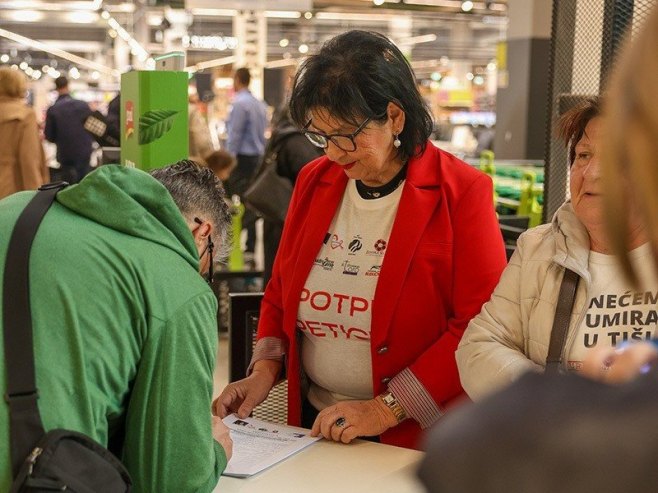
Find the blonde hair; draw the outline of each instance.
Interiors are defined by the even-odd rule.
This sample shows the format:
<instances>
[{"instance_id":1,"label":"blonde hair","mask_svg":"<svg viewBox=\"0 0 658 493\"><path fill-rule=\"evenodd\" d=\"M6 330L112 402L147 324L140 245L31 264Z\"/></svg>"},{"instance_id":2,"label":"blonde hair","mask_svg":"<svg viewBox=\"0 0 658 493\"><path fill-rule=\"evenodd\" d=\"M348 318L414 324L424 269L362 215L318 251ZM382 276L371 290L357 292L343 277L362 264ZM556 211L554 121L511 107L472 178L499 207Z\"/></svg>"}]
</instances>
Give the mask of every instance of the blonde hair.
<instances>
[{"instance_id":1,"label":"blonde hair","mask_svg":"<svg viewBox=\"0 0 658 493\"><path fill-rule=\"evenodd\" d=\"M20 98L24 97L27 90L27 81L25 76L22 71L12 69L8 67L0 67L0 96L12 98Z\"/></svg>"},{"instance_id":2,"label":"blonde hair","mask_svg":"<svg viewBox=\"0 0 658 493\"><path fill-rule=\"evenodd\" d=\"M628 214L621 213L633 205L639 212L641 221L646 230L654 255L658 260L658 109L655 92L658 87L658 57L655 52L658 45L658 7L654 7L637 36L631 40L627 39L612 78L604 109L604 134L602 160L605 195L606 217L610 240L628 278L637 285L638 276L631 263L628 255L629 223Z\"/></svg>"}]
</instances>

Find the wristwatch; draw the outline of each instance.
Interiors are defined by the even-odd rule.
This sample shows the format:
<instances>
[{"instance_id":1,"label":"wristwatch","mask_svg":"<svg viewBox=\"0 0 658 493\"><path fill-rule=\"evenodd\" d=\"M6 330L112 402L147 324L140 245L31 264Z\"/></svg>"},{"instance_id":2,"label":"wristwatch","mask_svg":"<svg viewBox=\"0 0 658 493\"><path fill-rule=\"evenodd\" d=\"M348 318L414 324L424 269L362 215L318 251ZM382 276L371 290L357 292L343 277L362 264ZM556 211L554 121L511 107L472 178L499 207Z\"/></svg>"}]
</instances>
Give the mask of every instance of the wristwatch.
<instances>
[{"instance_id":1,"label":"wristwatch","mask_svg":"<svg viewBox=\"0 0 658 493\"><path fill-rule=\"evenodd\" d=\"M398 423L402 422L407 417L406 413L404 409L399 403L394 395L391 391L387 391L379 395L383 402L393 413L396 418Z\"/></svg>"}]
</instances>

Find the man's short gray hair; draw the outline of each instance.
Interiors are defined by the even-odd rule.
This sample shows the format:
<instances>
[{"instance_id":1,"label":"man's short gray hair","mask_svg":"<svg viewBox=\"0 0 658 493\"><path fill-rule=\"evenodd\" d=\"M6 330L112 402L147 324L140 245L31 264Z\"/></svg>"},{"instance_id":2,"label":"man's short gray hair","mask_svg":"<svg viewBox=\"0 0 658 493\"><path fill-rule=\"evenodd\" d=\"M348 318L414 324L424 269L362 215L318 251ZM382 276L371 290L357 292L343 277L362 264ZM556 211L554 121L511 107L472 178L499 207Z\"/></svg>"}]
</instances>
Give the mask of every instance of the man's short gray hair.
<instances>
[{"instance_id":1,"label":"man's short gray hair","mask_svg":"<svg viewBox=\"0 0 658 493\"><path fill-rule=\"evenodd\" d=\"M187 222L193 224L195 217L210 222L214 225L213 241L216 246L216 258L223 259L227 257L230 252L230 232L231 216L228 205L225 199L225 193L220 181L210 169L202 166L191 160L182 160L171 165L153 170L149 173L166 187Z\"/></svg>"}]
</instances>

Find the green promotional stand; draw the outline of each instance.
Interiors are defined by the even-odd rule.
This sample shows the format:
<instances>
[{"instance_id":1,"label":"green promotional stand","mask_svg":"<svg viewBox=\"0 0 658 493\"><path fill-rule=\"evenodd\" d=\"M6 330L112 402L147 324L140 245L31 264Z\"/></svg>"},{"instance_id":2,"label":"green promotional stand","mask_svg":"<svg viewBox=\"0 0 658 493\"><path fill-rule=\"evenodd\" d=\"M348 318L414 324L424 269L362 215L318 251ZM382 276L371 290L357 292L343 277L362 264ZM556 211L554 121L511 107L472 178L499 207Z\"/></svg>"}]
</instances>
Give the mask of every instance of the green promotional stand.
<instances>
[{"instance_id":1,"label":"green promotional stand","mask_svg":"<svg viewBox=\"0 0 658 493\"><path fill-rule=\"evenodd\" d=\"M121 163L126 166L135 167L146 171L167 165L188 157L189 152L188 113L188 73L181 71L131 71L121 75Z\"/></svg>"}]
</instances>

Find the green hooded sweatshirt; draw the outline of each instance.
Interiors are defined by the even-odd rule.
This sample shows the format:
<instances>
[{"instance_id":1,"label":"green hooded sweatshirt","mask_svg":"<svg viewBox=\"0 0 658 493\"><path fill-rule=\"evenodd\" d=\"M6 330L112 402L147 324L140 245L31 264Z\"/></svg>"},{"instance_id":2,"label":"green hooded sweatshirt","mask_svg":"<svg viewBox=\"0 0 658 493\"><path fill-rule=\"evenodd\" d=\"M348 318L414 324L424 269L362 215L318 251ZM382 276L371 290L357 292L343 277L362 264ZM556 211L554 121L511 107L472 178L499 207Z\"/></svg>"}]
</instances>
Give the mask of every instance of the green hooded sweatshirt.
<instances>
[{"instance_id":1,"label":"green hooded sweatshirt","mask_svg":"<svg viewBox=\"0 0 658 493\"><path fill-rule=\"evenodd\" d=\"M118 166L103 166L79 183L60 192L37 232L30 258L30 295L40 413L46 430L60 428L82 431L103 445L125 418L126 427L123 460L131 475L137 492L211 492L227 463L223 448L212 438L210 413L217 342L216 298L198 272L199 256L189 229L167 190L157 181L142 171ZM9 238L17 218L35 192L21 192L0 201L0 272L3 276ZM4 402L0 407L0 491L8 491L11 482L8 407ZM6 384L3 340L0 336L0 393L5 394Z\"/></svg>"}]
</instances>

